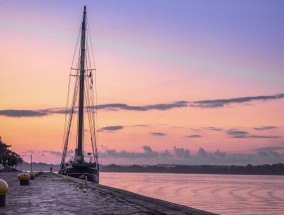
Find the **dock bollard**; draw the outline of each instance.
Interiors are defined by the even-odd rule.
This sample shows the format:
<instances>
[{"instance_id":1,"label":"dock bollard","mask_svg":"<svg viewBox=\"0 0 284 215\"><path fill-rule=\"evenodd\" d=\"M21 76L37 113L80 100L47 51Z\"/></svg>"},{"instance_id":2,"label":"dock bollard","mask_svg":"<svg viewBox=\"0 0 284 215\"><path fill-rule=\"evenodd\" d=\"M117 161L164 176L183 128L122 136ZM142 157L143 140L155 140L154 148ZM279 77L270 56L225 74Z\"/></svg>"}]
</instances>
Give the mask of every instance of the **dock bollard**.
<instances>
[{"instance_id":1,"label":"dock bollard","mask_svg":"<svg viewBox=\"0 0 284 215\"><path fill-rule=\"evenodd\" d=\"M35 178L35 174L32 170L30 173L29 171L30 179L30 180L34 180Z\"/></svg>"},{"instance_id":2,"label":"dock bollard","mask_svg":"<svg viewBox=\"0 0 284 215\"><path fill-rule=\"evenodd\" d=\"M20 185L29 185L30 175L31 174L26 173L22 173L18 175L18 179L20 180Z\"/></svg>"},{"instance_id":3,"label":"dock bollard","mask_svg":"<svg viewBox=\"0 0 284 215\"><path fill-rule=\"evenodd\" d=\"M8 185L5 180L0 179L0 207L5 207L6 201L6 194L8 191Z\"/></svg>"}]
</instances>

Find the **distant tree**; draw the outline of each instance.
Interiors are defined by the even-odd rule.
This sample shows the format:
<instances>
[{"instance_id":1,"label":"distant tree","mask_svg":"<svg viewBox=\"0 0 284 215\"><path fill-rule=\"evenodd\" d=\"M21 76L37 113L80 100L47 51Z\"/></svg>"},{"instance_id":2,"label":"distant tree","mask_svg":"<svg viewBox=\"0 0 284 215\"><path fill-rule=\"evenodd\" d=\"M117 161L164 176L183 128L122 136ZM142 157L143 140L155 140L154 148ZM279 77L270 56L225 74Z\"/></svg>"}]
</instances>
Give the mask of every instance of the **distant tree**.
<instances>
[{"instance_id":1,"label":"distant tree","mask_svg":"<svg viewBox=\"0 0 284 215\"><path fill-rule=\"evenodd\" d=\"M9 149L11 146L4 143L1 139L1 136L0 139L0 163L5 165L6 166L14 166L18 164L23 162L23 158L22 160L21 156Z\"/></svg>"}]
</instances>

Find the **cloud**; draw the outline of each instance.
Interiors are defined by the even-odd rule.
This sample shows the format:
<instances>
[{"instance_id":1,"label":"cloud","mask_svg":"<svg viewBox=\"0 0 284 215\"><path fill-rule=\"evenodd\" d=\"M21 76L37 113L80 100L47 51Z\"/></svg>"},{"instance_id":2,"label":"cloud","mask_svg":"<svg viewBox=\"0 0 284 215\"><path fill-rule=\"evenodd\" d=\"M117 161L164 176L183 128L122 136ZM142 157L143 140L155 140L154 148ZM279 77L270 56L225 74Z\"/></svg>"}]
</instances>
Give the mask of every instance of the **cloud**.
<instances>
[{"instance_id":1,"label":"cloud","mask_svg":"<svg viewBox=\"0 0 284 215\"><path fill-rule=\"evenodd\" d=\"M101 159L106 159L105 162L110 162L113 157L115 162L118 164L129 164L129 159L131 159L131 163L144 164L171 164L194 165L244 165L251 164L255 165L266 164L273 164L283 162L284 158L284 147L269 147L259 148L249 152L243 153L227 153L217 150L212 152L200 147L196 153L192 153L189 149L179 147L175 147L171 150L157 151L153 150L150 146L143 146L143 152L131 152L124 150L120 151L112 150L106 150L98 154Z\"/></svg>"},{"instance_id":2,"label":"cloud","mask_svg":"<svg viewBox=\"0 0 284 215\"><path fill-rule=\"evenodd\" d=\"M284 149L284 147L264 147L256 149L255 150L259 156L267 158L268 157L272 158L273 157L278 158L282 157ZM281 152L282 150L282 154Z\"/></svg>"},{"instance_id":3,"label":"cloud","mask_svg":"<svg viewBox=\"0 0 284 215\"><path fill-rule=\"evenodd\" d=\"M54 155L58 157L61 157L62 156L62 152L56 151L52 151L46 150L41 152L46 153L48 153Z\"/></svg>"},{"instance_id":4,"label":"cloud","mask_svg":"<svg viewBox=\"0 0 284 215\"><path fill-rule=\"evenodd\" d=\"M272 135L250 135L246 137L249 138L253 138L268 139L275 139L280 138L280 136Z\"/></svg>"},{"instance_id":5,"label":"cloud","mask_svg":"<svg viewBox=\"0 0 284 215\"><path fill-rule=\"evenodd\" d=\"M278 147L264 147L255 149L255 151L271 151L284 150L284 147L280 147L276 146Z\"/></svg>"},{"instance_id":6,"label":"cloud","mask_svg":"<svg viewBox=\"0 0 284 215\"><path fill-rule=\"evenodd\" d=\"M139 124L137 125L133 125L133 127L148 127L150 125L143 124Z\"/></svg>"},{"instance_id":7,"label":"cloud","mask_svg":"<svg viewBox=\"0 0 284 215\"><path fill-rule=\"evenodd\" d=\"M220 157L225 157L226 155L226 153L224 152L222 152L218 150L217 149L214 153L215 156Z\"/></svg>"},{"instance_id":8,"label":"cloud","mask_svg":"<svg viewBox=\"0 0 284 215\"><path fill-rule=\"evenodd\" d=\"M224 129L213 127L206 127L208 128L204 128L206 129L214 131L222 131Z\"/></svg>"},{"instance_id":9,"label":"cloud","mask_svg":"<svg viewBox=\"0 0 284 215\"><path fill-rule=\"evenodd\" d=\"M210 126L212 127L205 127L195 128L191 128L191 130L196 131L201 131L205 130L206 132L206 130L213 131L223 131L223 129L221 128L214 127Z\"/></svg>"},{"instance_id":10,"label":"cloud","mask_svg":"<svg viewBox=\"0 0 284 215\"><path fill-rule=\"evenodd\" d=\"M190 156L190 150L187 149L174 147L174 155L178 158L189 158Z\"/></svg>"},{"instance_id":11,"label":"cloud","mask_svg":"<svg viewBox=\"0 0 284 215\"><path fill-rule=\"evenodd\" d=\"M185 137L187 138L199 138L203 136L195 134L193 135L189 135Z\"/></svg>"},{"instance_id":12,"label":"cloud","mask_svg":"<svg viewBox=\"0 0 284 215\"><path fill-rule=\"evenodd\" d=\"M167 110L175 108L187 107L187 103L189 102L183 101L176 101L172 103L158 104L151 105L137 106L133 106L125 104L119 103L115 103L99 105L98 104L97 109L117 110L125 110L140 111L159 110Z\"/></svg>"},{"instance_id":13,"label":"cloud","mask_svg":"<svg viewBox=\"0 0 284 215\"><path fill-rule=\"evenodd\" d=\"M249 102L256 101L266 101L271 100L280 99L284 98L284 94L276 94L278 95L266 96L262 96L248 97L244 97L225 99L207 100L195 101L190 103L189 105L190 107L203 108L218 108L226 106L232 104Z\"/></svg>"},{"instance_id":14,"label":"cloud","mask_svg":"<svg viewBox=\"0 0 284 215\"><path fill-rule=\"evenodd\" d=\"M110 157L117 158L126 158L135 159L139 159L148 158L146 159L153 158L157 158L159 153L155 151L152 150L151 147L147 146L143 146L143 148L144 152L129 152L125 150L119 151L112 149L107 149L103 152L100 152L99 154L99 158L112 158Z\"/></svg>"},{"instance_id":15,"label":"cloud","mask_svg":"<svg viewBox=\"0 0 284 215\"><path fill-rule=\"evenodd\" d=\"M167 150L165 150L161 152L160 151L159 155L162 159L166 159L171 158L174 156Z\"/></svg>"},{"instance_id":16,"label":"cloud","mask_svg":"<svg viewBox=\"0 0 284 215\"><path fill-rule=\"evenodd\" d=\"M99 132L110 131L115 131L123 129L124 127L120 125L115 125L117 126L109 126L103 127L98 130Z\"/></svg>"},{"instance_id":17,"label":"cloud","mask_svg":"<svg viewBox=\"0 0 284 215\"><path fill-rule=\"evenodd\" d=\"M151 135L156 136L166 136L167 134L166 133L158 132L150 132Z\"/></svg>"},{"instance_id":18,"label":"cloud","mask_svg":"<svg viewBox=\"0 0 284 215\"><path fill-rule=\"evenodd\" d=\"M248 132L246 131L233 129L229 129L231 130L228 130L227 134L228 134L233 138L247 138Z\"/></svg>"},{"instance_id":19,"label":"cloud","mask_svg":"<svg viewBox=\"0 0 284 215\"><path fill-rule=\"evenodd\" d=\"M37 153L33 150L26 150L28 151L24 151L23 154L25 156L29 156L30 154ZM26 155L27 154L29 155Z\"/></svg>"},{"instance_id":20,"label":"cloud","mask_svg":"<svg viewBox=\"0 0 284 215\"><path fill-rule=\"evenodd\" d=\"M208 157L208 153L202 148L200 147L198 151L198 155L201 157Z\"/></svg>"},{"instance_id":21,"label":"cloud","mask_svg":"<svg viewBox=\"0 0 284 215\"><path fill-rule=\"evenodd\" d=\"M150 146L143 146L144 151L147 152L152 152L152 150Z\"/></svg>"},{"instance_id":22,"label":"cloud","mask_svg":"<svg viewBox=\"0 0 284 215\"><path fill-rule=\"evenodd\" d=\"M272 135L253 135L249 134L249 132L241 130L231 129L229 130L228 130L227 134L228 134L233 138L249 138L270 139L280 138L280 136Z\"/></svg>"},{"instance_id":23,"label":"cloud","mask_svg":"<svg viewBox=\"0 0 284 215\"><path fill-rule=\"evenodd\" d=\"M172 109L177 108L184 108L188 107L195 108L219 108L227 106L231 104L236 104L248 102L259 101L266 101L280 99L284 98L284 94L276 94L278 95L265 96L243 97L234 98L226 99L204 100L196 101L176 101L169 103L165 103L146 105L136 106L120 103L116 103L104 104L96 106L90 106L89 109L100 109L114 111L122 110L131 111L147 111L156 110L163 111ZM13 117L37 117L46 116L52 114L66 114L66 108L49 108L51 109L37 110L18 110L12 109L0 110L0 116ZM78 110L75 108L75 113Z\"/></svg>"},{"instance_id":24,"label":"cloud","mask_svg":"<svg viewBox=\"0 0 284 215\"><path fill-rule=\"evenodd\" d=\"M280 99L284 98L284 94L276 94L278 95L265 96L243 97L225 99L205 100L195 101L189 102L191 101L178 101L171 103L159 104L140 106L131 106L126 104L116 103L100 105L96 109L125 110L141 111L158 110L167 110L175 108L193 107L198 108L218 108L237 103L242 103L256 101L266 101L271 100Z\"/></svg>"},{"instance_id":25,"label":"cloud","mask_svg":"<svg viewBox=\"0 0 284 215\"><path fill-rule=\"evenodd\" d=\"M257 148L251 151L243 153L229 153L223 152L218 149L214 151L209 151L204 148L200 147L197 152L191 152L189 149L180 147L175 147L170 150L157 151L152 149L150 146L145 145L140 149L143 149L139 152L135 152L124 150L118 151L114 149L108 149L102 146L102 151L99 151L99 158L104 164L108 163L125 164L130 164L128 163L137 164L170 164L193 165L244 165L251 164L255 165L262 164L273 164L283 162L284 158L284 147L276 146ZM62 152L57 151L45 150L36 153L45 154L51 154L61 159ZM68 150L67 155L69 157L74 155L74 150Z\"/></svg>"},{"instance_id":26,"label":"cloud","mask_svg":"<svg viewBox=\"0 0 284 215\"><path fill-rule=\"evenodd\" d=\"M6 110L0 110L0 116L3 115L1 116L14 117L40 117L45 116L49 114L47 110L42 110L38 111L34 110L15 110L10 109Z\"/></svg>"},{"instance_id":27,"label":"cloud","mask_svg":"<svg viewBox=\"0 0 284 215\"><path fill-rule=\"evenodd\" d=\"M41 151L41 153L46 153L54 155L57 157L62 157L62 152L58 151L44 150L45 151ZM73 156L75 152L73 151L75 150L67 150L67 156Z\"/></svg>"},{"instance_id":28,"label":"cloud","mask_svg":"<svg viewBox=\"0 0 284 215\"><path fill-rule=\"evenodd\" d=\"M277 128L278 127L272 126L264 126L260 127L257 127L253 129L261 131L264 130L269 130Z\"/></svg>"}]
</instances>

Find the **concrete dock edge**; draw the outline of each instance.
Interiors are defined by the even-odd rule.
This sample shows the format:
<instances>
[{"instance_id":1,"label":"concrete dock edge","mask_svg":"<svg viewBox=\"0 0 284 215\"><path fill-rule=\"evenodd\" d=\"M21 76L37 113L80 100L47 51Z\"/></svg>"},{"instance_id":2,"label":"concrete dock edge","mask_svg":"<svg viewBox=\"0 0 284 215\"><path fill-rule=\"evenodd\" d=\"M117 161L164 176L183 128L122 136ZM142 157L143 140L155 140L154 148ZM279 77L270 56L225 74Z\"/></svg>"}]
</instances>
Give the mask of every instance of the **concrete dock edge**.
<instances>
[{"instance_id":1,"label":"concrete dock edge","mask_svg":"<svg viewBox=\"0 0 284 215\"><path fill-rule=\"evenodd\" d=\"M128 191L120 189L99 184L89 183L88 182L88 186L98 190L101 192L109 194L125 200L125 201L133 203L139 205L148 209L148 210L153 212L157 214L180 215L213 215L216 213L213 213L181 205L166 201L142 195ZM86 183L82 180L62 175L55 174L58 176L77 183L83 184Z\"/></svg>"}]
</instances>

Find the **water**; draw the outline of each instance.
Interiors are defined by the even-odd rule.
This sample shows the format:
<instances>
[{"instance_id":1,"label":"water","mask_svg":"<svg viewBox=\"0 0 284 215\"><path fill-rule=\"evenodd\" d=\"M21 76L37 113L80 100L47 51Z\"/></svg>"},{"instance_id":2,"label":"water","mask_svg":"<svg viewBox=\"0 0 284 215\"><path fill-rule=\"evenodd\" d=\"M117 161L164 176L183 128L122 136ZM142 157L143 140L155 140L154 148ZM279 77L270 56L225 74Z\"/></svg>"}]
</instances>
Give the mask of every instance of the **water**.
<instances>
[{"instance_id":1,"label":"water","mask_svg":"<svg viewBox=\"0 0 284 215\"><path fill-rule=\"evenodd\" d=\"M101 172L100 183L106 185L126 190L148 196L204 210L221 214L259 214L280 215L284 214L284 176L261 176L239 175L216 175L194 174L181 174L135 173L105 173Z\"/></svg>"}]
</instances>

